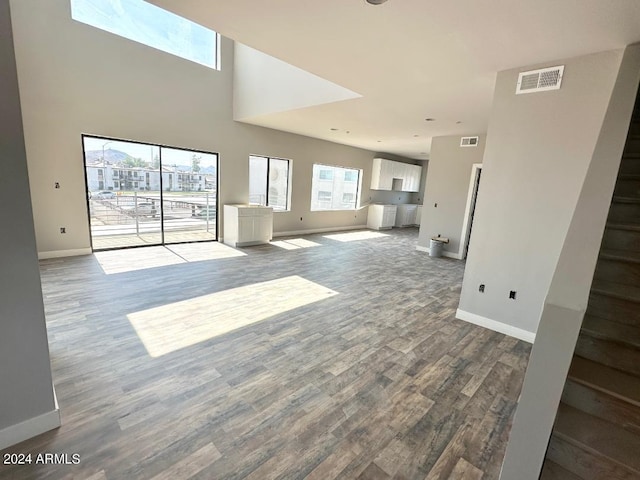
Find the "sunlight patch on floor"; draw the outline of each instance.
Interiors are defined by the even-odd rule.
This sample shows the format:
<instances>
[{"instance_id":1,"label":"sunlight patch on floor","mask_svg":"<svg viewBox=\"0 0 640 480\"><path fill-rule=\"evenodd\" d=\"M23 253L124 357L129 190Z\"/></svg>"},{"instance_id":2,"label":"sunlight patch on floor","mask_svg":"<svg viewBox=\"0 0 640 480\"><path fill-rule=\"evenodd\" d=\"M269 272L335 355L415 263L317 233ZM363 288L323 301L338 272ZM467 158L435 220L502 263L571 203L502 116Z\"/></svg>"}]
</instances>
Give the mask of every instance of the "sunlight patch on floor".
<instances>
[{"instance_id":1,"label":"sunlight patch on floor","mask_svg":"<svg viewBox=\"0 0 640 480\"><path fill-rule=\"evenodd\" d=\"M180 256L185 260L189 262L208 260L213 260L237 257L246 256L246 253L240 251L219 242L208 242L204 243L193 243L169 245L166 248Z\"/></svg>"},{"instance_id":2,"label":"sunlight patch on floor","mask_svg":"<svg viewBox=\"0 0 640 480\"><path fill-rule=\"evenodd\" d=\"M285 312L337 295L337 292L298 276L290 276L274 280L248 285L202 296L129 314L128 318L151 357L158 357L255 323Z\"/></svg>"},{"instance_id":3,"label":"sunlight patch on floor","mask_svg":"<svg viewBox=\"0 0 640 480\"><path fill-rule=\"evenodd\" d=\"M301 238L297 238L293 239L289 239L269 242L273 245L277 246L286 250L293 250L303 248L308 248L323 245L318 243L308 240Z\"/></svg>"},{"instance_id":4,"label":"sunlight patch on floor","mask_svg":"<svg viewBox=\"0 0 640 480\"><path fill-rule=\"evenodd\" d=\"M342 242L347 242L354 241L371 239L390 236L386 234L375 231L356 231L358 232L353 232L338 234L324 235L324 239L325 238Z\"/></svg>"},{"instance_id":5,"label":"sunlight patch on floor","mask_svg":"<svg viewBox=\"0 0 640 480\"><path fill-rule=\"evenodd\" d=\"M190 243L165 246L158 246L97 252L94 254L104 273L108 275L166 266L189 262L221 259L245 256L247 254L217 242L203 242L201 243Z\"/></svg>"},{"instance_id":6,"label":"sunlight patch on floor","mask_svg":"<svg viewBox=\"0 0 640 480\"><path fill-rule=\"evenodd\" d=\"M96 252L94 255L105 274L109 275L177 264L185 263L185 260L162 246L155 246L153 247L147 247L130 249Z\"/></svg>"}]
</instances>

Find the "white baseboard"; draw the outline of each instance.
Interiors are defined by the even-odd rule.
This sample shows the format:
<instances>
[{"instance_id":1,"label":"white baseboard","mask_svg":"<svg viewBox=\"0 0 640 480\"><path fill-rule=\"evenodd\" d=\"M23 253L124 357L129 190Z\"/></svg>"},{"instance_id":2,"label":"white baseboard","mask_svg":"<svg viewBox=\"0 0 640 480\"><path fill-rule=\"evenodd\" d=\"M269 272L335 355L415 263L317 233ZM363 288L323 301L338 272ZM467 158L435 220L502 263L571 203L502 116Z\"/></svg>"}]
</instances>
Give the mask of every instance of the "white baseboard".
<instances>
[{"instance_id":1,"label":"white baseboard","mask_svg":"<svg viewBox=\"0 0 640 480\"><path fill-rule=\"evenodd\" d=\"M367 229L367 225L355 225L357 226L333 227L295 231L279 232L273 232L273 237L278 237L298 235L302 235L318 233L324 233L340 231L355 230Z\"/></svg>"},{"instance_id":2,"label":"white baseboard","mask_svg":"<svg viewBox=\"0 0 640 480\"><path fill-rule=\"evenodd\" d=\"M525 330L490 319L482 316L458 309L456 310L456 318L506 335L517 338L529 343L534 343L536 334Z\"/></svg>"},{"instance_id":3,"label":"white baseboard","mask_svg":"<svg viewBox=\"0 0 640 480\"><path fill-rule=\"evenodd\" d=\"M445 250L445 251L442 252L442 256L459 260L461 260L461 258L458 254L450 252L449 252ZM430 249L429 247L425 247L418 245L417 247L416 245L416 250L421 252L430 253Z\"/></svg>"},{"instance_id":4,"label":"white baseboard","mask_svg":"<svg viewBox=\"0 0 640 480\"><path fill-rule=\"evenodd\" d=\"M92 248L83 248L81 249L59 250L54 251L38 252L38 260L46 259L66 257L76 256L83 255L88 255L92 254Z\"/></svg>"},{"instance_id":5,"label":"white baseboard","mask_svg":"<svg viewBox=\"0 0 640 480\"><path fill-rule=\"evenodd\" d=\"M0 431L0 450L4 449L41 434L61 426L60 412L56 404L56 409L54 410L6 428Z\"/></svg>"}]
</instances>

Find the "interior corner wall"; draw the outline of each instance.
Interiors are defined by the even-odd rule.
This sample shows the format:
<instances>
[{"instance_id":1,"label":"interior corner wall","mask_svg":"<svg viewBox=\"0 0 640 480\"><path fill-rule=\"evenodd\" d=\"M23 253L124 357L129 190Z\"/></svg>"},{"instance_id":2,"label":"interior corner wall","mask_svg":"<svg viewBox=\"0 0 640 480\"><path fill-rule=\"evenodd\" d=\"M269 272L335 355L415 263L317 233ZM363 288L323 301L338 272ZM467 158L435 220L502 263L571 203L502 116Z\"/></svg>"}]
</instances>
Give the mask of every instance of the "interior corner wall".
<instances>
[{"instance_id":1,"label":"interior corner wall","mask_svg":"<svg viewBox=\"0 0 640 480\"><path fill-rule=\"evenodd\" d=\"M516 329L528 335L535 335L544 301L592 157L621 63L623 53L621 49L505 71L498 74L484 157L482 179L477 202L472 239L468 255L459 310L467 314ZM553 91L515 95L516 84L519 72L553 65L565 65L561 88ZM516 300L508 299L511 290L516 291ZM485 284L484 294L478 291L478 284Z\"/></svg>"},{"instance_id":2,"label":"interior corner wall","mask_svg":"<svg viewBox=\"0 0 640 480\"><path fill-rule=\"evenodd\" d=\"M473 164L482 163L485 146L486 135L479 135L478 147L460 147L460 135L437 137L432 139L429 167L423 198L424 206L422 213L418 243L419 247L428 248L430 237L439 235L450 239L450 243L444 246L444 250L452 254L458 254L461 244L464 240L462 230L464 224L468 193Z\"/></svg>"},{"instance_id":3,"label":"interior corner wall","mask_svg":"<svg viewBox=\"0 0 640 480\"><path fill-rule=\"evenodd\" d=\"M81 139L82 133L216 152L220 154L220 204L248 203L248 156L254 154L292 159L292 210L274 214L274 233L366 226L367 209L331 212L310 212L312 163L321 163L361 169L363 173L361 197L369 198L373 152L233 121L233 41L222 38L222 69L217 71L72 20L69 0L10 0L24 127L37 244L39 253L59 255L89 250L90 240ZM221 217L220 236L225 236ZM64 225L67 234L59 233ZM61 188L53 188L58 181Z\"/></svg>"},{"instance_id":4,"label":"interior corner wall","mask_svg":"<svg viewBox=\"0 0 640 480\"><path fill-rule=\"evenodd\" d=\"M0 241L0 382L2 392L0 396L0 450L24 438L24 434L40 433L49 428L39 429L39 425L29 425L31 421L52 412L57 416L53 390L43 304L29 190L29 183L19 96L9 9L9 0L0 0L0 157L3 173L0 177L0 223L3 229Z\"/></svg>"}]
</instances>

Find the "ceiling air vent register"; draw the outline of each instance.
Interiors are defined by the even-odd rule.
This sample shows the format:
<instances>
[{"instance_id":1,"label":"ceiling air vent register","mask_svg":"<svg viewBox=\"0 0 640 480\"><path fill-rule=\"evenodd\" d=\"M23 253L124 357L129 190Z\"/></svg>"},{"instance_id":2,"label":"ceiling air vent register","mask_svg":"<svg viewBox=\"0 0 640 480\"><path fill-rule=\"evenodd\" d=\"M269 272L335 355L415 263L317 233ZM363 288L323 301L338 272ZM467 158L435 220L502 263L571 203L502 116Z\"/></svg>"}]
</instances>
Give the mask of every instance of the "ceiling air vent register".
<instances>
[{"instance_id":1,"label":"ceiling air vent register","mask_svg":"<svg viewBox=\"0 0 640 480\"><path fill-rule=\"evenodd\" d=\"M460 147L475 147L478 145L478 141L479 137L475 136L476 137L461 137Z\"/></svg>"},{"instance_id":2,"label":"ceiling air vent register","mask_svg":"<svg viewBox=\"0 0 640 480\"><path fill-rule=\"evenodd\" d=\"M519 74L516 90L516 94L532 93L552 90L556 90L560 88L563 74L564 66L556 66L542 69L523 72Z\"/></svg>"}]
</instances>

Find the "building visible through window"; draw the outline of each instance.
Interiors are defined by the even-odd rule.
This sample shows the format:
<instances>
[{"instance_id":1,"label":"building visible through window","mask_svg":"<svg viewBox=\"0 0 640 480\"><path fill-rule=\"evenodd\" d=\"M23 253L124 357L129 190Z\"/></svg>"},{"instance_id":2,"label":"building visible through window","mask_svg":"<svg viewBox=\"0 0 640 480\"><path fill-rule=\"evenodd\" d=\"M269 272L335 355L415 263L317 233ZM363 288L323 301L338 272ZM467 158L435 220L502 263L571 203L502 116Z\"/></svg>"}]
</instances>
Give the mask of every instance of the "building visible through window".
<instances>
[{"instance_id":1,"label":"building visible through window","mask_svg":"<svg viewBox=\"0 0 640 480\"><path fill-rule=\"evenodd\" d=\"M360 170L326 165L314 164L313 169L311 203L311 210L352 210L356 208L357 202L360 177Z\"/></svg>"}]
</instances>

